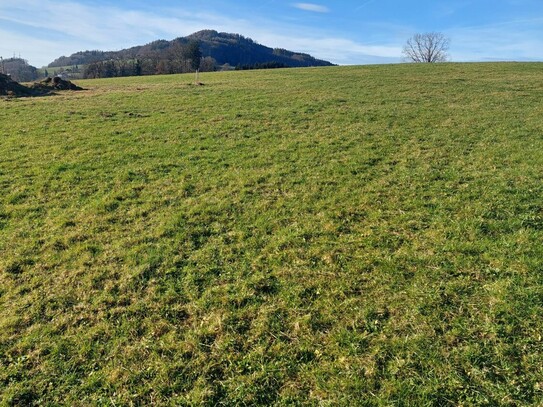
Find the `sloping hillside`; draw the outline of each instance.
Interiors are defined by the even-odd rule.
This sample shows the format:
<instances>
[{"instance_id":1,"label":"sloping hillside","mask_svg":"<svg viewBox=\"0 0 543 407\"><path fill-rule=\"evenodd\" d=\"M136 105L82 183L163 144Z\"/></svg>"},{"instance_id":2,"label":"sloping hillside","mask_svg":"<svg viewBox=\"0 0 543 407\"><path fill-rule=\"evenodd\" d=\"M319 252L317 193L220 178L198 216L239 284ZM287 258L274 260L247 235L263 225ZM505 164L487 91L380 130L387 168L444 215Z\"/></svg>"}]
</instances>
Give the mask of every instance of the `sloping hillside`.
<instances>
[{"instance_id":1,"label":"sloping hillside","mask_svg":"<svg viewBox=\"0 0 543 407\"><path fill-rule=\"evenodd\" d=\"M7 59L3 59L1 62L1 71L5 74L9 74L11 78L15 81L20 82L29 82L37 79L39 75L37 68L31 65L25 60L21 58L11 58Z\"/></svg>"},{"instance_id":2,"label":"sloping hillside","mask_svg":"<svg viewBox=\"0 0 543 407\"><path fill-rule=\"evenodd\" d=\"M206 86L193 86L194 75L151 76L77 82L89 92L67 92L60 97L0 101L0 406L543 406L543 73L542 64L419 64L209 73L200 75Z\"/></svg>"},{"instance_id":3,"label":"sloping hillside","mask_svg":"<svg viewBox=\"0 0 543 407\"><path fill-rule=\"evenodd\" d=\"M211 30L204 30L185 37L181 37L170 41L160 40L144 45L118 51L108 52L94 50L78 52L68 57L60 57L48 65L52 68L57 67L81 65L110 60L128 60L152 58L158 60L171 58L171 54L176 46L186 44L190 41L199 41L203 57L209 57L214 59L217 65L228 64L232 66L245 65L252 65L273 62L280 63L290 67L327 66L334 65L327 61L317 59L307 54L280 49L275 49L261 45L248 38L238 34L221 33Z\"/></svg>"},{"instance_id":4,"label":"sloping hillside","mask_svg":"<svg viewBox=\"0 0 543 407\"><path fill-rule=\"evenodd\" d=\"M234 66L239 65L251 65L269 62L278 62L293 67L326 66L334 65L327 61L317 59L307 54L290 51L283 49L274 49L257 43L250 39L237 34L218 33L217 31L209 30L204 30L188 36L186 39L191 40L197 40L200 42L203 55L212 57L220 64L227 63Z\"/></svg>"}]
</instances>

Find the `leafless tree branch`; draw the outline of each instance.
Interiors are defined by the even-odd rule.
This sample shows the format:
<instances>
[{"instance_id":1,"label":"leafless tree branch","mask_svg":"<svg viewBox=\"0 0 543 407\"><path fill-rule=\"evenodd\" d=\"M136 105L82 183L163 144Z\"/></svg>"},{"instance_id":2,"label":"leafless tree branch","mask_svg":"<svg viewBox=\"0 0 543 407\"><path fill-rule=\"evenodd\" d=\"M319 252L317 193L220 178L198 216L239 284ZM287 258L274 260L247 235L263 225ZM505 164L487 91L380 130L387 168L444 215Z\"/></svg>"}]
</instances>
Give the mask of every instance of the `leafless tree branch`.
<instances>
[{"instance_id":1,"label":"leafless tree branch","mask_svg":"<svg viewBox=\"0 0 543 407\"><path fill-rule=\"evenodd\" d=\"M407 41L403 49L403 53L406 59L411 62L422 63L430 63L445 62L448 60L448 56L447 52L449 48L450 41L444 34L436 32L429 32L431 33L416 34Z\"/></svg>"}]
</instances>

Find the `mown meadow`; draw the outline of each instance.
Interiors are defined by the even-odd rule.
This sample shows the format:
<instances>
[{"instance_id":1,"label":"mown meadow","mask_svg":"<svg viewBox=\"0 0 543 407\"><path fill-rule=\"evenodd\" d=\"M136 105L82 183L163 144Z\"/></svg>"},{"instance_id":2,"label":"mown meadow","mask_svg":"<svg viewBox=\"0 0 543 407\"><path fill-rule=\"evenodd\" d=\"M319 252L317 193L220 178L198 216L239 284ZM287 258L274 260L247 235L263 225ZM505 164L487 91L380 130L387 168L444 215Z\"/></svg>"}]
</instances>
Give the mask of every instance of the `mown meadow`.
<instances>
[{"instance_id":1,"label":"mown meadow","mask_svg":"<svg viewBox=\"0 0 543 407\"><path fill-rule=\"evenodd\" d=\"M543 404L543 64L494 63L344 67L210 73L199 76L205 86L195 86L193 75L141 77L75 82L87 90L46 97L0 100L0 405L221 406L289 405L340 406L526 406Z\"/></svg>"}]
</instances>

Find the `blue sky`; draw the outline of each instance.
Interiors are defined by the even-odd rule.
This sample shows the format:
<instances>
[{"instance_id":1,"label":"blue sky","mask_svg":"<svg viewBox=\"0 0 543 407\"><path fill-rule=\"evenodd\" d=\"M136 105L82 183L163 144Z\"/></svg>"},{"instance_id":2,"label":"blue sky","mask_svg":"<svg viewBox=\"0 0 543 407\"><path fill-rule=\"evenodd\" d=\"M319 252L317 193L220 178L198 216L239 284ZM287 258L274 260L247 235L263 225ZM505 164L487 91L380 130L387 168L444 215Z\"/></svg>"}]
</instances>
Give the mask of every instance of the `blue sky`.
<instances>
[{"instance_id":1,"label":"blue sky","mask_svg":"<svg viewBox=\"0 0 543 407\"><path fill-rule=\"evenodd\" d=\"M361 0L357 1L267 0L254 1L212 0L201 1L169 0L154 2L139 0L104 1L100 0L0 0L0 55L5 58L20 55L34 65L41 66L60 56L87 49L114 50L147 43L157 39L171 39L203 29L209 29L242 34L265 45L303 52L340 64L356 64L400 62L403 43L416 32L439 31L451 38L450 56L453 61L543 60L543 0Z\"/></svg>"}]
</instances>

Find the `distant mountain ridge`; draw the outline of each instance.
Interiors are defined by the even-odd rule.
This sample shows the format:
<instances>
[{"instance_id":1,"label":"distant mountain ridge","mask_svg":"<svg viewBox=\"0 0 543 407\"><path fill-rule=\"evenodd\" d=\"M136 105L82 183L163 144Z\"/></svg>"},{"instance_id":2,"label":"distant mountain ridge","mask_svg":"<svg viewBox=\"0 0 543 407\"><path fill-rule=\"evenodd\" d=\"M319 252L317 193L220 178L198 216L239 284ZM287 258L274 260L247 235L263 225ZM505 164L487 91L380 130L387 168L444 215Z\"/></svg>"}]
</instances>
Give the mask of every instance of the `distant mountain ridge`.
<instances>
[{"instance_id":1,"label":"distant mountain ridge","mask_svg":"<svg viewBox=\"0 0 543 407\"><path fill-rule=\"evenodd\" d=\"M49 68L84 65L113 60L142 60L152 58L156 61L167 60L176 47L182 46L192 41L199 41L203 58L213 59L215 66L221 66L227 64L233 67L240 66L252 66L260 64L274 63L289 67L330 66L335 65L328 61L317 59L308 54L290 51L284 49L267 47L239 34L221 33L214 30L204 30L192 34L186 37L180 37L171 41L161 40L155 41L145 45L132 47L118 51L84 51L75 53L68 57L64 56L58 58L49 64Z\"/></svg>"}]
</instances>

